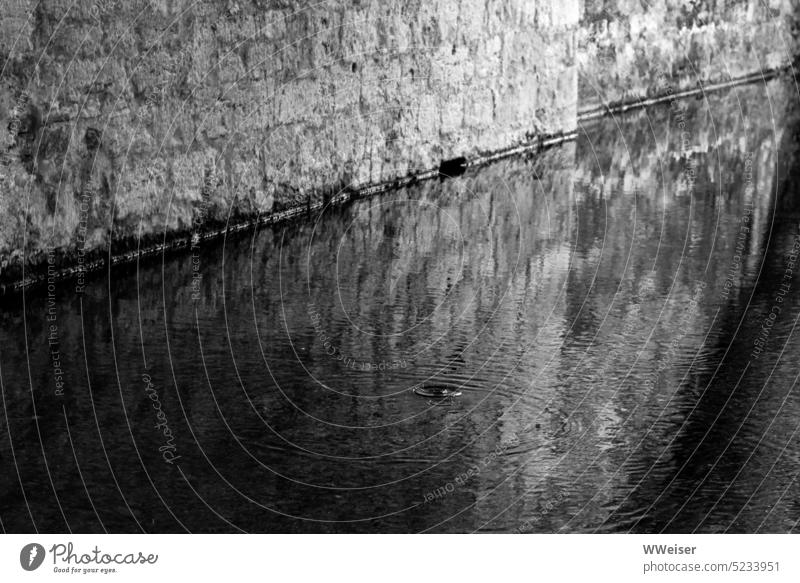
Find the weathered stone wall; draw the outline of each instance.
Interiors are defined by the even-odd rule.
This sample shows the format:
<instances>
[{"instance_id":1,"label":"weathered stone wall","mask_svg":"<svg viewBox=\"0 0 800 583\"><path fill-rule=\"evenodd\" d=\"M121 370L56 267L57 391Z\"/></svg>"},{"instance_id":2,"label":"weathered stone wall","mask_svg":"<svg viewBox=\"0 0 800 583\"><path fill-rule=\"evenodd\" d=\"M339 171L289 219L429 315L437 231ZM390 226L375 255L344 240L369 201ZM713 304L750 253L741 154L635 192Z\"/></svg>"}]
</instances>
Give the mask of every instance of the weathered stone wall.
<instances>
[{"instance_id":1,"label":"weathered stone wall","mask_svg":"<svg viewBox=\"0 0 800 583\"><path fill-rule=\"evenodd\" d=\"M578 46L579 82L579 110L585 111L604 106L696 87L698 83L705 85L722 82L786 66L796 53L794 32L799 4L797 0L583 0Z\"/></svg>"},{"instance_id":2,"label":"weathered stone wall","mask_svg":"<svg viewBox=\"0 0 800 583\"><path fill-rule=\"evenodd\" d=\"M0 255L4 270L25 256L25 262L42 262L50 248L73 250L105 248L109 241L186 230L208 221L273 211L308 202L340 187L374 183L437 167L441 161L514 145L534 135L561 131L575 126L576 88L574 37L579 14L577 0L353 0L323 3L276 0L231 1L101 0L89 2L1 0L0 5L0 62L4 63L0 93L0 127L4 158L0 214Z\"/></svg>"},{"instance_id":3,"label":"weathered stone wall","mask_svg":"<svg viewBox=\"0 0 800 583\"><path fill-rule=\"evenodd\" d=\"M155 240L206 225L315 202L344 187L373 184L437 167L444 160L499 150L541 135L572 130L580 110L734 78L787 64L794 52L795 0L346 0L326 2L275 0L91 0L75 3L64 0L0 0L0 282L18 280L21 264L40 265L64 252L67 264L84 263L84 251L107 251L110 241Z\"/></svg>"}]
</instances>

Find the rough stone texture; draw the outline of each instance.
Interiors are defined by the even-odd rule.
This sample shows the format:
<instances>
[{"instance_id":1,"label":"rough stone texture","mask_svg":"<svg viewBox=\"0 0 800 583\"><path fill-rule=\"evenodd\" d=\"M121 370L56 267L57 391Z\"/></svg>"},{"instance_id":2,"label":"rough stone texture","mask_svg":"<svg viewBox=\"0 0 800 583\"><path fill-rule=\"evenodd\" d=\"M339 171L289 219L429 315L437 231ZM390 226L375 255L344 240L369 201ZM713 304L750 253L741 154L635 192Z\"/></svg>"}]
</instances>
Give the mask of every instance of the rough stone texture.
<instances>
[{"instance_id":1,"label":"rough stone texture","mask_svg":"<svg viewBox=\"0 0 800 583\"><path fill-rule=\"evenodd\" d=\"M205 222L273 211L311 201L346 186L374 183L437 167L441 161L514 145L535 135L573 128L577 101L574 40L579 13L577 0L350 0L323 3L276 0L230 1L103 0L91 2L1 0L0 7L0 60L4 65L0 87L0 139L7 154L0 172L4 175L0 197L0 268L8 274L8 265L42 263L48 250L105 249L110 241L189 230Z\"/></svg>"},{"instance_id":2,"label":"rough stone texture","mask_svg":"<svg viewBox=\"0 0 800 583\"><path fill-rule=\"evenodd\" d=\"M698 80L717 81L787 64L793 52L794 0L601 0L343 0L338 2L139 0L93 0L75 3L65 0L0 0L0 281L19 279L19 265L42 265L52 249L74 263L86 251L106 252L111 241L159 240L170 233L191 231L205 225L314 202L344 187L371 184L434 168L442 161L510 147L533 136L570 130L575 127L577 109L694 86Z\"/></svg>"},{"instance_id":3,"label":"rough stone texture","mask_svg":"<svg viewBox=\"0 0 800 583\"><path fill-rule=\"evenodd\" d=\"M583 0L578 46L580 111L590 110L600 106L663 94L669 89L673 91L696 87L698 83L715 83L786 66L796 54L795 31L799 2L795 0Z\"/></svg>"}]
</instances>

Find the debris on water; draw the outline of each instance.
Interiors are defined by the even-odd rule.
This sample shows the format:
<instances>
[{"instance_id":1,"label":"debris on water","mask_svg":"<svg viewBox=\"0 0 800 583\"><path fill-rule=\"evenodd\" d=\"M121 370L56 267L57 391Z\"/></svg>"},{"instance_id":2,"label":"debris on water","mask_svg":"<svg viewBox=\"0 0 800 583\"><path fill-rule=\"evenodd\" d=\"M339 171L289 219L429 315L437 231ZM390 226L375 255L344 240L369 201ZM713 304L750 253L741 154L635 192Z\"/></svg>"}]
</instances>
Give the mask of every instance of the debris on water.
<instances>
[{"instance_id":1,"label":"debris on water","mask_svg":"<svg viewBox=\"0 0 800 583\"><path fill-rule=\"evenodd\" d=\"M460 390L440 385L419 385L412 389L415 394L425 397L432 398L448 398L460 396L462 394Z\"/></svg>"}]
</instances>

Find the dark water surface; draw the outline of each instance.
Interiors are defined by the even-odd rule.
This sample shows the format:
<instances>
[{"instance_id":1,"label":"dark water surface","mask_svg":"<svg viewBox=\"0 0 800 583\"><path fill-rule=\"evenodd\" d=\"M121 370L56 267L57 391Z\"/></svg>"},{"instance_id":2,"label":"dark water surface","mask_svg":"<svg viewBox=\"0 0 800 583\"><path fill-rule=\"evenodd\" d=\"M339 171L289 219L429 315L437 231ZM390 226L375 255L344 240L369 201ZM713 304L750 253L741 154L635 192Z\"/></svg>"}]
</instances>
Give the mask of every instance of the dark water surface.
<instances>
[{"instance_id":1,"label":"dark water surface","mask_svg":"<svg viewBox=\"0 0 800 583\"><path fill-rule=\"evenodd\" d=\"M5 531L275 531L786 532L800 520L800 398L797 391L800 305L800 225L797 93L792 83L776 81L583 125L578 140L531 160L507 160L452 180L429 182L329 211L303 224L262 228L180 255L96 276L79 296L72 281L56 284L54 301L42 288L3 301L0 356L3 408L0 435L0 520ZM416 395L409 389L424 382L460 387L462 396L439 403Z\"/></svg>"}]
</instances>

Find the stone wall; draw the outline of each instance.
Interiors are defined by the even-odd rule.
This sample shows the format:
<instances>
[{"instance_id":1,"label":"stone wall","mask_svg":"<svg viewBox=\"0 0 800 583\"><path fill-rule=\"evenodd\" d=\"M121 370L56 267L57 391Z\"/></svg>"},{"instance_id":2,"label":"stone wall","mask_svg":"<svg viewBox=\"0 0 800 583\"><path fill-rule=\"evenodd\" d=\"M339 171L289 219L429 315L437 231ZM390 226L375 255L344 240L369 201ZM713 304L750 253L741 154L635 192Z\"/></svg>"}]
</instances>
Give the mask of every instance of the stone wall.
<instances>
[{"instance_id":1,"label":"stone wall","mask_svg":"<svg viewBox=\"0 0 800 583\"><path fill-rule=\"evenodd\" d=\"M796 53L794 32L799 4L797 0L582 0L583 5L578 43L579 83L579 110L585 111L608 105L661 95L670 89L674 92L722 82L785 67Z\"/></svg>"},{"instance_id":2,"label":"stone wall","mask_svg":"<svg viewBox=\"0 0 800 583\"><path fill-rule=\"evenodd\" d=\"M5 151L0 211L0 256L4 273L21 261L41 263L50 249L77 251L107 248L109 242L187 230L212 221L224 221L308 203L345 186L371 184L438 167L442 161L514 145L536 135L574 128L577 91L574 38L579 15L577 0L348 0L336 2L111 0L89 2L1 0L0 5L0 62L4 63L0 93L0 138Z\"/></svg>"},{"instance_id":3,"label":"stone wall","mask_svg":"<svg viewBox=\"0 0 800 583\"><path fill-rule=\"evenodd\" d=\"M314 203L346 187L369 185L437 168L443 161L501 150L546 134L568 132L577 126L577 111L727 79L786 65L793 54L794 0L346 0L323 2L276 0L86 0L0 0L0 283L20 280L22 265L85 265L92 250L95 258L135 245L143 245L228 222Z\"/></svg>"}]
</instances>

